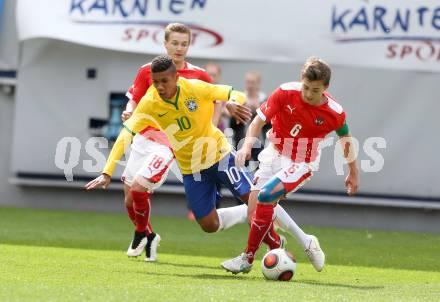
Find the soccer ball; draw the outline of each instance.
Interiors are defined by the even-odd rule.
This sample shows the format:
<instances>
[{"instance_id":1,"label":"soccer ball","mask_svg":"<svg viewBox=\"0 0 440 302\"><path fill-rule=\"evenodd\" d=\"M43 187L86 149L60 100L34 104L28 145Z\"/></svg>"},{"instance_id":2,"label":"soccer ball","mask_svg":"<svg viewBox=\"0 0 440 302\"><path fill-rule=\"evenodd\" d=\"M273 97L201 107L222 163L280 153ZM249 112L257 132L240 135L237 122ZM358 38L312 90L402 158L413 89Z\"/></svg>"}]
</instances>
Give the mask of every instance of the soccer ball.
<instances>
[{"instance_id":1,"label":"soccer ball","mask_svg":"<svg viewBox=\"0 0 440 302\"><path fill-rule=\"evenodd\" d=\"M262 272L266 279L272 280L287 281L291 280L295 273L296 267L296 263L291 254L287 251L283 249L279 248L277 249L273 249L266 253L262 260Z\"/></svg>"}]
</instances>

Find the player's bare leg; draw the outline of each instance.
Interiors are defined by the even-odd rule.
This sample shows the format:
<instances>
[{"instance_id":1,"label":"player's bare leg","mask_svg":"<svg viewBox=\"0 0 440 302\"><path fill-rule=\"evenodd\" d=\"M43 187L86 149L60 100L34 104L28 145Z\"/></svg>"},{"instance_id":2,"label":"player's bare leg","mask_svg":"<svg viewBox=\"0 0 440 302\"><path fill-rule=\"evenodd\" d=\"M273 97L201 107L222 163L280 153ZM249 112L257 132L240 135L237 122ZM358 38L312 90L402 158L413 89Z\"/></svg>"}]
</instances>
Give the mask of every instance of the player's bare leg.
<instances>
[{"instance_id":1,"label":"player's bare leg","mask_svg":"<svg viewBox=\"0 0 440 302\"><path fill-rule=\"evenodd\" d=\"M199 219L196 219L197 223L199 224L203 231L207 232L208 233L213 233L218 231L220 226L220 223L218 214L216 209L214 207L209 214Z\"/></svg>"},{"instance_id":2,"label":"player's bare leg","mask_svg":"<svg viewBox=\"0 0 440 302\"><path fill-rule=\"evenodd\" d=\"M210 233L217 232L223 230L228 229L234 225L240 223L245 223L247 220L247 207L244 203L243 205L218 209L213 208L208 215L198 219L197 220L198 223L204 231Z\"/></svg>"}]
</instances>

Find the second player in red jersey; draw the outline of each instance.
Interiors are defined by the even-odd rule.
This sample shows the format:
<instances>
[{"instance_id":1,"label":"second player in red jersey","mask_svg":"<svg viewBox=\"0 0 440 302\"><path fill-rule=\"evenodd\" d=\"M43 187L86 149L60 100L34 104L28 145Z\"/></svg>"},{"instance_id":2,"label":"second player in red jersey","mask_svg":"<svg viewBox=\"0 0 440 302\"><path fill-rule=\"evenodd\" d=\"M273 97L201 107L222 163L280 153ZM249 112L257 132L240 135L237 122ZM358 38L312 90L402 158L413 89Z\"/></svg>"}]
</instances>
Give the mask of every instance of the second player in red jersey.
<instances>
[{"instance_id":1,"label":"second player in red jersey","mask_svg":"<svg viewBox=\"0 0 440 302\"><path fill-rule=\"evenodd\" d=\"M133 83L129 88L126 95L133 104L129 105L130 109L131 110L135 108L145 94L148 89L152 84L151 75L151 63L148 63L140 68ZM185 78L190 79L198 79L209 83L213 83L210 77L203 69L187 62L183 62L182 68L177 70L178 75ZM164 145L170 147L168 140L165 134L157 129L150 126L142 130L139 134L146 138Z\"/></svg>"},{"instance_id":2,"label":"second player in red jersey","mask_svg":"<svg viewBox=\"0 0 440 302\"><path fill-rule=\"evenodd\" d=\"M127 91L126 95L129 99L139 103L141 99L145 94L148 89L152 84L151 75L151 61L150 63L143 65L138 71L133 83ZM199 67L184 61L181 69L177 70L178 75L188 79L198 79L210 83L212 82L212 80L205 70Z\"/></svg>"}]
</instances>

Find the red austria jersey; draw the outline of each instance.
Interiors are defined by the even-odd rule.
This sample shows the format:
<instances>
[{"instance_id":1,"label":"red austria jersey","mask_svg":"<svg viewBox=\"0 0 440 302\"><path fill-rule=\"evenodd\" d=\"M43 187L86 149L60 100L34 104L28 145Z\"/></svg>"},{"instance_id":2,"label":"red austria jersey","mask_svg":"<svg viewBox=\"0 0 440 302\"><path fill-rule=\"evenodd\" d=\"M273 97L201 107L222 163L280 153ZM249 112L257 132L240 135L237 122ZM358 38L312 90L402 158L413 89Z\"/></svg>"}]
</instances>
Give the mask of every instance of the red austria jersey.
<instances>
[{"instance_id":1,"label":"red austria jersey","mask_svg":"<svg viewBox=\"0 0 440 302\"><path fill-rule=\"evenodd\" d=\"M152 84L151 73L151 62L144 65L139 69L137 74L133 83L126 92L126 96L137 103L139 103L142 98L146 93L148 89ZM209 83L213 83L211 77L207 74L205 70L197 66L191 64L185 61L184 67L177 71L178 75L183 77L187 79L198 79ZM141 131L140 134L147 138L170 147L168 140L165 134L159 130L153 127L149 126Z\"/></svg>"},{"instance_id":2,"label":"red austria jersey","mask_svg":"<svg viewBox=\"0 0 440 302\"><path fill-rule=\"evenodd\" d=\"M144 65L139 69L135 79L133 83L127 91L126 95L128 98L133 100L138 104L142 98L146 93L148 89L152 84L151 73L151 62ZM205 70L189 63L185 61L184 67L177 71L178 75L183 77L187 79L198 79L212 84L212 80Z\"/></svg>"},{"instance_id":3,"label":"red austria jersey","mask_svg":"<svg viewBox=\"0 0 440 302\"><path fill-rule=\"evenodd\" d=\"M269 134L269 138L279 152L297 162L304 162L308 163L316 160L320 153L319 144L330 132L340 129L344 125L345 119L345 113L342 108L329 93L323 92L327 102L320 105L314 106L307 103L301 98L301 90L302 84L298 82L290 82L282 85L276 90L272 94L265 103L263 103L257 111L258 114L264 121L271 122L272 128Z\"/></svg>"}]
</instances>

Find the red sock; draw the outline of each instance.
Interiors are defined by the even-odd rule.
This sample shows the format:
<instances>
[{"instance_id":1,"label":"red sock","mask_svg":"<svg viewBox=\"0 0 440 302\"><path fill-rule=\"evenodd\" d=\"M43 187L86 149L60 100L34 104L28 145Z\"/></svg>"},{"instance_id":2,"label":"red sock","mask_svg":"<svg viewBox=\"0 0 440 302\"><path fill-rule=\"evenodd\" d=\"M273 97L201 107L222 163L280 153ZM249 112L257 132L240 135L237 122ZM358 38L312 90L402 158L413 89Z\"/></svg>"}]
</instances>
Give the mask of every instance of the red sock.
<instances>
[{"instance_id":1,"label":"red sock","mask_svg":"<svg viewBox=\"0 0 440 302\"><path fill-rule=\"evenodd\" d=\"M248 260L252 263L256 252L261 244L264 238L267 234L272 224L272 220L274 209L272 204L268 204L258 203L257 206L254 218L252 219L251 228L248 239L248 243L246 248L245 253L249 255Z\"/></svg>"},{"instance_id":2,"label":"red sock","mask_svg":"<svg viewBox=\"0 0 440 302\"><path fill-rule=\"evenodd\" d=\"M272 223L267 234L266 235L263 240L263 242L267 244L271 250L279 248L281 245L280 237L275 231L273 223Z\"/></svg>"},{"instance_id":3,"label":"red sock","mask_svg":"<svg viewBox=\"0 0 440 302\"><path fill-rule=\"evenodd\" d=\"M126 204L127 213L130 219L135 226L136 226L136 214L133 206L127 206ZM147 226L146 233L147 236L153 232L151 224L148 222Z\"/></svg>"},{"instance_id":4,"label":"red sock","mask_svg":"<svg viewBox=\"0 0 440 302\"><path fill-rule=\"evenodd\" d=\"M264 238L263 241L271 250L274 249L279 248L281 245L280 237L278 233L276 233L274 226L273 222L268 232ZM255 212L254 214L252 220L255 216Z\"/></svg>"},{"instance_id":5,"label":"red sock","mask_svg":"<svg viewBox=\"0 0 440 302\"><path fill-rule=\"evenodd\" d=\"M126 205L127 212L128 216L133 223L135 226L136 224L136 214L135 214L133 206L130 206Z\"/></svg>"},{"instance_id":6,"label":"red sock","mask_svg":"<svg viewBox=\"0 0 440 302\"><path fill-rule=\"evenodd\" d=\"M130 191L133 199L133 208L135 213L136 227L136 231L141 232L146 232L149 224L150 208L150 193L146 192Z\"/></svg>"},{"instance_id":7,"label":"red sock","mask_svg":"<svg viewBox=\"0 0 440 302\"><path fill-rule=\"evenodd\" d=\"M146 234L147 236L151 234L152 232L153 234L153 230L151 225L149 221L148 222L146 232Z\"/></svg>"}]
</instances>

